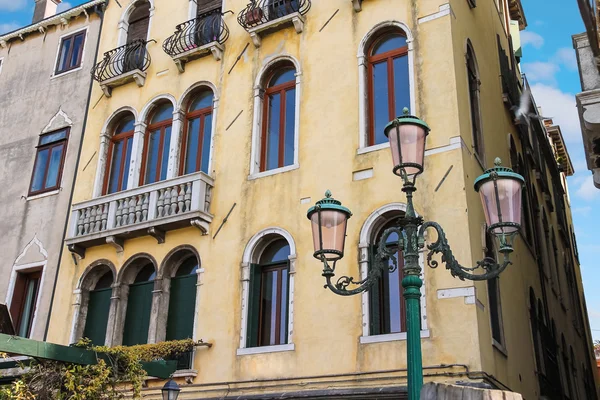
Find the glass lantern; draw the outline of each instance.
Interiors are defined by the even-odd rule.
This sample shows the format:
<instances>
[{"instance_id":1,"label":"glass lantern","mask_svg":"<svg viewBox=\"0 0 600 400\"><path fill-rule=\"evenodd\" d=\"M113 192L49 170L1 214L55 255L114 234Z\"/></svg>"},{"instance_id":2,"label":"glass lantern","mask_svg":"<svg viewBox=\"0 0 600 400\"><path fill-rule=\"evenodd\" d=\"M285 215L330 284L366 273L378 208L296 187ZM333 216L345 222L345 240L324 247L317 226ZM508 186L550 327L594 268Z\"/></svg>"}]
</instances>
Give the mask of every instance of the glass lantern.
<instances>
[{"instance_id":1,"label":"glass lantern","mask_svg":"<svg viewBox=\"0 0 600 400\"><path fill-rule=\"evenodd\" d=\"M316 202L316 204L308 210L307 217L311 221L314 247L314 257L320 260L324 258L328 261L337 261L343 257L347 224L347 220L351 217L352 214L349 209L341 205L341 202L332 198L332 193L328 190L325 194L325 198Z\"/></svg>"},{"instance_id":2,"label":"glass lantern","mask_svg":"<svg viewBox=\"0 0 600 400\"><path fill-rule=\"evenodd\" d=\"M426 142L426 138L430 130L429 126L422 120L409 114L408 108L403 108L404 115L396 118L386 125L384 132L389 141L394 165L393 173L400 176L403 170L407 176L417 175L423 172L425 146Z\"/></svg>"},{"instance_id":3,"label":"glass lantern","mask_svg":"<svg viewBox=\"0 0 600 400\"><path fill-rule=\"evenodd\" d=\"M162 391L162 396L163 400L177 400L180 390L181 390L179 386L174 380L170 379L163 387L161 391Z\"/></svg>"}]
</instances>

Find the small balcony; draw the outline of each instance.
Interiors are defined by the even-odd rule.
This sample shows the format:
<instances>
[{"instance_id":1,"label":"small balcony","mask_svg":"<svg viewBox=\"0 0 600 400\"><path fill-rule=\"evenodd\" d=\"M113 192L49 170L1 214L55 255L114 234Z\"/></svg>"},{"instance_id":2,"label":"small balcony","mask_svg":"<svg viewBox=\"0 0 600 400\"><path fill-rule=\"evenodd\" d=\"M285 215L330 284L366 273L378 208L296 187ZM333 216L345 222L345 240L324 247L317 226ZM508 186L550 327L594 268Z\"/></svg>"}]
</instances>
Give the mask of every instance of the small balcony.
<instances>
[{"instance_id":1,"label":"small balcony","mask_svg":"<svg viewBox=\"0 0 600 400\"><path fill-rule=\"evenodd\" d=\"M211 54L218 61L222 60L224 42L229 38L229 30L224 21L222 15L221 10L217 9L181 24L177 25L175 33L164 41L163 46L164 51L172 58L180 72L184 72L186 62Z\"/></svg>"},{"instance_id":2,"label":"small balcony","mask_svg":"<svg viewBox=\"0 0 600 400\"><path fill-rule=\"evenodd\" d=\"M203 172L199 172L178 178L160 182L113 194L73 205L68 237L66 243L70 251L84 257L86 248L110 243L119 252L123 251L125 240L145 236L153 236L159 243L164 243L166 231L192 226L198 228L203 235L207 233L213 217L209 212L212 188L214 187L214 180Z\"/></svg>"},{"instance_id":3,"label":"small balcony","mask_svg":"<svg viewBox=\"0 0 600 400\"><path fill-rule=\"evenodd\" d=\"M253 0L239 14L237 19L239 24L249 32L254 44L258 48L261 44L261 37L270 32L275 31L290 25L293 25L297 33L302 33L304 25L304 15L311 9L311 0Z\"/></svg>"},{"instance_id":4,"label":"small balcony","mask_svg":"<svg viewBox=\"0 0 600 400\"><path fill-rule=\"evenodd\" d=\"M150 65L151 59L146 47L148 42L144 40L137 40L104 53L103 60L96 64L92 70L92 75L93 79L99 82L104 93L107 97L111 97L112 89L130 82L134 82L140 87L144 85L146 76L146 72Z\"/></svg>"}]
</instances>

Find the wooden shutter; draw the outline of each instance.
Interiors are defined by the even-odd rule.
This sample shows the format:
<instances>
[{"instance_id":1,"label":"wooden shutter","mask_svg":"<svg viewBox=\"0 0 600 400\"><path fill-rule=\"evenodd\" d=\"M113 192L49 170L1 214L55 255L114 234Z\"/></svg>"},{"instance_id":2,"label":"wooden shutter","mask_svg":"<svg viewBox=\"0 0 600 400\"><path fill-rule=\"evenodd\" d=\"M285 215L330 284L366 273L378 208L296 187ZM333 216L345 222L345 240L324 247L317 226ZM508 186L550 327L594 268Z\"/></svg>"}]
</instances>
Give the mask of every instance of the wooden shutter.
<instances>
[{"instance_id":1,"label":"wooden shutter","mask_svg":"<svg viewBox=\"0 0 600 400\"><path fill-rule=\"evenodd\" d=\"M129 285L129 293L123 337L123 345L128 346L147 343L152 301L152 293L154 285L154 281L140 283Z\"/></svg>"},{"instance_id":2,"label":"wooden shutter","mask_svg":"<svg viewBox=\"0 0 600 400\"><path fill-rule=\"evenodd\" d=\"M147 2L142 4L135 8L131 15L129 19L129 23L127 39L127 43L130 43L136 40L140 39L145 41L147 38L149 25L150 11L150 4Z\"/></svg>"},{"instance_id":3,"label":"wooden shutter","mask_svg":"<svg viewBox=\"0 0 600 400\"><path fill-rule=\"evenodd\" d=\"M166 334L166 340L178 340L192 338L193 334L193 325L195 312L197 276L195 274L179 277L175 277L171 279L170 296Z\"/></svg>"},{"instance_id":4,"label":"wooden shutter","mask_svg":"<svg viewBox=\"0 0 600 400\"><path fill-rule=\"evenodd\" d=\"M247 335L246 333L247 340L246 347L258 347L259 318L260 308L261 273L261 269L259 265L255 264L251 264L250 271L249 293L248 304L247 329Z\"/></svg>"},{"instance_id":5,"label":"wooden shutter","mask_svg":"<svg viewBox=\"0 0 600 400\"><path fill-rule=\"evenodd\" d=\"M20 320L21 308L22 310L25 293L25 288L26 280L23 274L17 273L15 284L13 291L13 297L11 303L10 310L13 326L16 332L18 331L18 327Z\"/></svg>"},{"instance_id":6,"label":"wooden shutter","mask_svg":"<svg viewBox=\"0 0 600 400\"><path fill-rule=\"evenodd\" d=\"M98 346L104 346L105 342L106 332L109 314L112 291L112 287L105 289L97 290L89 292L89 298L87 314L84 332L84 336L91 340L92 344Z\"/></svg>"},{"instance_id":7,"label":"wooden shutter","mask_svg":"<svg viewBox=\"0 0 600 400\"><path fill-rule=\"evenodd\" d=\"M286 305L285 303L286 310L285 317L281 322L285 327L285 341L280 344L284 344L288 343L289 327L289 322L288 324L290 310L289 306L290 286L290 261L288 261L287 264L288 265L287 272L287 283L286 287L287 291L285 299L286 301Z\"/></svg>"},{"instance_id":8,"label":"wooden shutter","mask_svg":"<svg viewBox=\"0 0 600 400\"><path fill-rule=\"evenodd\" d=\"M222 7L222 0L196 0L197 4L197 15L199 16L210 11L217 9Z\"/></svg>"},{"instance_id":9,"label":"wooden shutter","mask_svg":"<svg viewBox=\"0 0 600 400\"><path fill-rule=\"evenodd\" d=\"M369 290L369 311L370 335L377 335L382 333L381 330L381 296L380 283L382 278L380 277L377 281ZM371 245L369 248L368 259L368 269L370 272L373 267L373 262L375 255L375 246Z\"/></svg>"}]
</instances>

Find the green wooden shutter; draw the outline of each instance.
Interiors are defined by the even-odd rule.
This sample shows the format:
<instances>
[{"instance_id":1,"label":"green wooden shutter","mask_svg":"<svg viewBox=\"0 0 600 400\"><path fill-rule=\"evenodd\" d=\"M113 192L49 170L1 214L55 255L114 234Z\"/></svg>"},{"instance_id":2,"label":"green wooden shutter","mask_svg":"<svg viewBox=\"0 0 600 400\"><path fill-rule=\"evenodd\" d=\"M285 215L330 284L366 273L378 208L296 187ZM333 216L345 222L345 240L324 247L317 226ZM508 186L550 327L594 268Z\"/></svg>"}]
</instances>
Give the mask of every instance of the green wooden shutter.
<instances>
[{"instance_id":1,"label":"green wooden shutter","mask_svg":"<svg viewBox=\"0 0 600 400\"><path fill-rule=\"evenodd\" d=\"M152 293L154 285L154 281L134 284L129 286L129 292L126 316L124 327L123 340L123 345L128 346L147 343L149 325L152 303Z\"/></svg>"},{"instance_id":2,"label":"green wooden shutter","mask_svg":"<svg viewBox=\"0 0 600 400\"><path fill-rule=\"evenodd\" d=\"M167 325L166 332L166 340L178 340L192 338L193 334L193 327L195 312L197 275L195 274L184 276L171 278L170 295Z\"/></svg>"},{"instance_id":3,"label":"green wooden shutter","mask_svg":"<svg viewBox=\"0 0 600 400\"><path fill-rule=\"evenodd\" d=\"M376 283L370 287L369 292L369 315L370 331L370 335L377 335L381 334L381 319L382 317L380 311L381 306L380 287L380 282L381 278L380 277ZM368 269L370 272L373 267L373 263L375 251L374 252L375 248L372 244L369 248L368 259Z\"/></svg>"},{"instance_id":4,"label":"green wooden shutter","mask_svg":"<svg viewBox=\"0 0 600 400\"><path fill-rule=\"evenodd\" d=\"M260 308L261 273L261 269L259 265L255 264L251 264L250 271L249 293L248 302L248 308L246 342L246 347L257 347L258 345L259 318Z\"/></svg>"},{"instance_id":5,"label":"green wooden shutter","mask_svg":"<svg viewBox=\"0 0 600 400\"><path fill-rule=\"evenodd\" d=\"M98 346L104 346L109 315L112 292L112 288L108 288L106 289L97 290L89 292L89 299L85 327L83 336L91 340L92 344Z\"/></svg>"},{"instance_id":6,"label":"green wooden shutter","mask_svg":"<svg viewBox=\"0 0 600 400\"><path fill-rule=\"evenodd\" d=\"M285 306L286 308L285 319L281 322L285 324L285 340L282 344L287 344L288 342L289 330L289 315L290 311L289 307L290 285L290 263L288 260L288 267L286 273L287 271L287 283L286 288L287 290L285 300Z\"/></svg>"}]
</instances>

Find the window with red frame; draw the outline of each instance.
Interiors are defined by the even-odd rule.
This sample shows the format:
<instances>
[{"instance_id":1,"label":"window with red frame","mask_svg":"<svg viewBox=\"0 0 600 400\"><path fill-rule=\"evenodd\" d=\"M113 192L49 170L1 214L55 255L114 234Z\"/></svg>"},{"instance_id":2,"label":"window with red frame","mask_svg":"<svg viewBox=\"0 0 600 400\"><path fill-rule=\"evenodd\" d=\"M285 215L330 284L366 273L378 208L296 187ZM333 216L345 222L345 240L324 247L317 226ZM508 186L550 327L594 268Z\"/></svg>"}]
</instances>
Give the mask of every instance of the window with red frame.
<instances>
[{"instance_id":1,"label":"window with red frame","mask_svg":"<svg viewBox=\"0 0 600 400\"><path fill-rule=\"evenodd\" d=\"M86 31L81 32L62 38L60 45L60 49L55 72L57 74L65 72L80 67L82 59L86 34Z\"/></svg>"},{"instance_id":2,"label":"window with red frame","mask_svg":"<svg viewBox=\"0 0 600 400\"><path fill-rule=\"evenodd\" d=\"M41 275L41 271L35 271L37 272L25 273L18 272L14 287L13 295L10 308L10 312L16 334L21 337L30 338L32 327L35 314Z\"/></svg>"},{"instance_id":3,"label":"window with red frame","mask_svg":"<svg viewBox=\"0 0 600 400\"><path fill-rule=\"evenodd\" d=\"M171 136L173 112L173 108L171 102L158 105L152 116L149 124L147 130L142 163L143 169L140 178L140 185L148 184L160 181L165 180L167 176L168 161Z\"/></svg>"},{"instance_id":4,"label":"window with red frame","mask_svg":"<svg viewBox=\"0 0 600 400\"><path fill-rule=\"evenodd\" d=\"M263 103L263 127L261 137L261 153L260 172L288 166L294 164L295 142L296 93L296 86L295 69L291 66L284 66L275 70L271 75L266 88Z\"/></svg>"},{"instance_id":5,"label":"window with red frame","mask_svg":"<svg viewBox=\"0 0 600 400\"><path fill-rule=\"evenodd\" d=\"M65 128L60 130L45 134L40 136L29 192L29 195L34 195L58 189L60 185L69 132L69 128Z\"/></svg>"},{"instance_id":6,"label":"window with red frame","mask_svg":"<svg viewBox=\"0 0 600 400\"><path fill-rule=\"evenodd\" d=\"M120 119L112 135L109 146L107 162L108 170L105 176L103 194L109 194L121 191L127 189L132 148L133 139L135 124L135 120L133 115L129 114Z\"/></svg>"},{"instance_id":7,"label":"window with red frame","mask_svg":"<svg viewBox=\"0 0 600 400\"><path fill-rule=\"evenodd\" d=\"M180 174L188 174L200 171L208 173L210 154L212 130L213 106L213 94L211 90L207 90L199 93L193 98L187 111L182 140Z\"/></svg>"},{"instance_id":8,"label":"window with red frame","mask_svg":"<svg viewBox=\"0 0 600 400\"><path fill-rule=\"evenodd\" d=\"M369 146L388 142L384 132L385 126L397 116L401 115L404 107L410 107L410 93L407 38L402 31L386 33L373 42L368 53L368 138L367 142Z\"/></svg>"}]
</instances>

